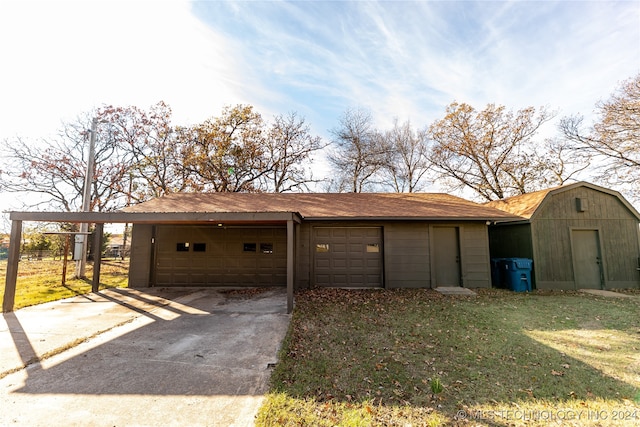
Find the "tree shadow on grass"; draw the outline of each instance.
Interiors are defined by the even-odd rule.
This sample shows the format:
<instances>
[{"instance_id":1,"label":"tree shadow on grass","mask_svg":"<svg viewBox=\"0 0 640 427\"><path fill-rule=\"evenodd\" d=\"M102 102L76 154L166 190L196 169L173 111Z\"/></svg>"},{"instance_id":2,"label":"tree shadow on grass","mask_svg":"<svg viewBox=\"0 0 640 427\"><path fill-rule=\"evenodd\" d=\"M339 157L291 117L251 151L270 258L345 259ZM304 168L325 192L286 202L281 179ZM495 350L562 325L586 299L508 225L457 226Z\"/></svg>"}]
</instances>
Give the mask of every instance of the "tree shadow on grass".
<instances>
[{"instance_id":1,"label":"tree shadow on grass","mask_svg":"<svg viewBox=\"0 0 640 427\"><path fill-rule=\"evenodd\" d=\"M551 346L529 331L534 326L552 335L574 328L539 319L526 319L527 314L545 316L547 311L534 306L527 312L517 312L523 308L519 299L507 299L506 305L494 304L502 311L494 311L491 301L462 299L440 300L427 299L422 305L415 302L416 292L406 292L394 305L377 298L340 294L332 302L334 306L324 305L324 300L298 301L297 309L304 311L295 316L291 332L272 380L272 390L299 399L362 405L372 402L387 407L436 408L454 421L459 410L468 410L465 415L482 414L482 409L513 409L523 405L561 408L583 402L618 401L621 405L638 398L638 383L615 374L615 364L608 368L606 352L622 352L621 358L635 355L631 349L640 347L638 337L621 330L625 346L621 348L597 344L594 351L603 351L602 359L597 364L594 357L580 357L578 343L568 341L564 349ZM436 396L430 393L430 379L439 378L444 385L444 391ZM517 420L496 418L480 420L486 425L508 425ZM527 329L513 324L514 320L528 325ZM388 292L386 298L399 297Z\"/></svg>"}]
</instances>

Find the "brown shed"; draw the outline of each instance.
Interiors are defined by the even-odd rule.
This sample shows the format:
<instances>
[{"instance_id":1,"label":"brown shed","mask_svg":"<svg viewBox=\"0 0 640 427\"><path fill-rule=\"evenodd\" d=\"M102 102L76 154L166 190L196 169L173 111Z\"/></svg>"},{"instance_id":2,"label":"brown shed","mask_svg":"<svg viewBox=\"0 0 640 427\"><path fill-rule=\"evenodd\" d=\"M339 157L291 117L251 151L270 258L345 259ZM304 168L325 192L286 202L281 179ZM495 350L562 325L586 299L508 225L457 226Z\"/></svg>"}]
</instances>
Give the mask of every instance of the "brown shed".
<instances>
[{"instance_id":1,"label":"brown shed","mask_svg":"<svg viewBox=\"0 0 640 427\"><path fill-rule=\"evenodd\" d=\"M295 288L326 287L382 287L386 288L455 286L476 287L491 287L488 229L489 222L517 219L514 215L446 194L422 193L302 193L298 194L234 193L213 193L209 194L173 194L128 208L129 213L161 215L187 213L201 217L197 223L158 222L133 224L129 287L168 286L281 286L287 282L287 254L292 252L294 259L294 284ZM293 248L288 245L287 223L276 218L284 214L295 217Z\"/></svg>"},{"instance_id":2,"label":"brown shed","mask_svg":"<svg viewBox=\"0 0 640 427\"><path fill-rule=\"evenodd\" d=\"M526 218L521 220L497 221L489 230L491 254L492 258L508 258L513 257L533 259L533 282L538 289L581 289L640 288L640 242L639 233L640 213L618 192L585 182L571 184L492 202L486 205Z\"/></svg>"}]
</instances>

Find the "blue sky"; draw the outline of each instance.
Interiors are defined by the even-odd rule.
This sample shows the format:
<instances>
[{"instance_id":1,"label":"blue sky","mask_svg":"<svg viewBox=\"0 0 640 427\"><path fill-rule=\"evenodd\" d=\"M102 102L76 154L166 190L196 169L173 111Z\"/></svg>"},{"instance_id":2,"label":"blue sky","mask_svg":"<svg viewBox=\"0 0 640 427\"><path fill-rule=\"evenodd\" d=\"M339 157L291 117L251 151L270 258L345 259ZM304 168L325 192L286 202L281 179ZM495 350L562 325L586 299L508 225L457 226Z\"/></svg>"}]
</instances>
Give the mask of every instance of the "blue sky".
<instances>
[{"instance_id":1,"label":"blue sky","mask_svg":"<svg viewBox=\"0 0 640 427\"><path fill-rule=\"evenodd\" d=\"M520 1L503 2L423 1L418 2L328 1L267 2L94 0L68 1L0 0L0 139L17 136L38 139L54 132L62 122L103 104L149 106L163 99L173 108L176 124L191 124L218 114L225 105L249 103L265 116L295 111L306 117L314 132L328 139L341 114L349 107L369 107L380 128L388 127L396 117L422 127L442 117L445 107L454 100L482 108L488 103L502 104L513 109L544 105L559 111L559 116L577 113L590 114L598 100L607 98L620 82L640 72L640 2ZM0 196L0 211L12 208L10 199Z\"/></svg>"}]
</instances>

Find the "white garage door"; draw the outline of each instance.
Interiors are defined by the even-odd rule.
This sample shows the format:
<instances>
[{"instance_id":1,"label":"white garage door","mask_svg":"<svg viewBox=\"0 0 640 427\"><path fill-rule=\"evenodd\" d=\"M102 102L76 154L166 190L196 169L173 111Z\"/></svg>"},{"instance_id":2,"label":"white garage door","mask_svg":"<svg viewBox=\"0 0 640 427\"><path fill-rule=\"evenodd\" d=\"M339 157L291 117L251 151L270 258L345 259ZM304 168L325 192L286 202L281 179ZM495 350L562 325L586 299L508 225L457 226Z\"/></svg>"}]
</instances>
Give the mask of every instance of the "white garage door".
<instances>
[{"instance_id":1,"label":"white garage door","mask_svg":"<svg viewBox=\"0 0 640 427\"><path fill-rule=\"evenodd\" d=\"M156 233L156 245L154 286L273 286L286 285L286 228L230 228L198 226L158 226Z\"/></svg>"},{"instance_id":2,"label":"white garage door","mask_svg":"<svg viewBox=\"0 0 640 427\"><path fill-rule=\"evenodd\" d=\"M350 227L314 227L313 264L314 286L335 287L383 287L382 235L381 227L364 227L360 228Z\"/></svg>"}]
</instances>

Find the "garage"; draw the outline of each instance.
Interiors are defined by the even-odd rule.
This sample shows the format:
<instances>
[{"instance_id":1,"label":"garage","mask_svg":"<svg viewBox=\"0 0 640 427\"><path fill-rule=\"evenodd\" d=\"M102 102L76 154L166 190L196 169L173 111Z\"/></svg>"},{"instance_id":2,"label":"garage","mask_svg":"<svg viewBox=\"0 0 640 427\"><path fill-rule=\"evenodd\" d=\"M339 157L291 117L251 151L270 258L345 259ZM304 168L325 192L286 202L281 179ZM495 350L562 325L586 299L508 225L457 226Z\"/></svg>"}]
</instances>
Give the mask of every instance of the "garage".
<instances>
[{"instance_id":1,"label":"garage","mask_svg":"<svg viewBox=\"0 0 640 427\"><path fill-rule=\"evenodd\" d=\"M313 268L314 285L321 287L383 287L382 227L314 227L313 232L314 239Z\"/></svg>"},{"instance_id":2,"label":"garage","mask_svg":"<svg viewBox=\"0 0 640 427\"><path fill-rule=\"evenodd\" d=\"M286 227L277 226L256 228L241 227L197 226L157 226L155 240L155 265L153 282L155 286L282 286L286 285L287 265L286 247L287 235Z\"/></svg>"}]
</instances>

